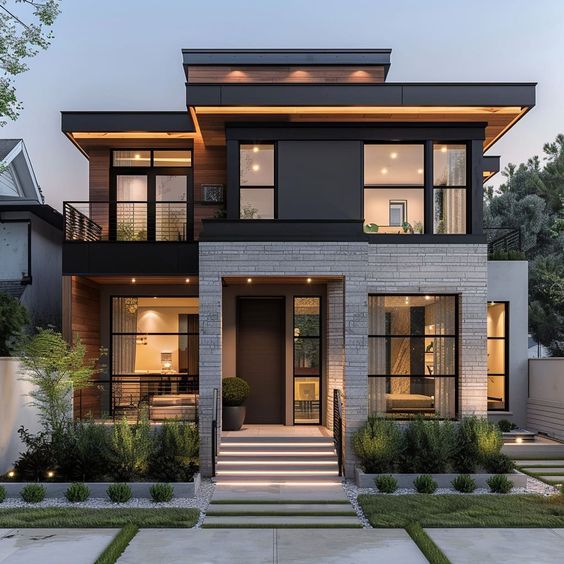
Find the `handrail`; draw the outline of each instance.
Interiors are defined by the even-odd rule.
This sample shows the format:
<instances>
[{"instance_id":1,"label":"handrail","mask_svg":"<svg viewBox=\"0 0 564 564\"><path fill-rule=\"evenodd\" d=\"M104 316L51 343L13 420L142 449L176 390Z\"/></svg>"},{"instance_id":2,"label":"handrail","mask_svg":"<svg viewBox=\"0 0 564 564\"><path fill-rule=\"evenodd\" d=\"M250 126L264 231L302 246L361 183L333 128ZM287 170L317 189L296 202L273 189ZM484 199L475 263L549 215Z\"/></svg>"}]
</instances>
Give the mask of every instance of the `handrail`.
<instances>
[{"instance_id":1,"label":"handrail","mask_svg":"<svg viewBox=\"0 0 564 564\"><path fill-rule=\"evenodd\" d=\"M522 250L522 246L521 229L501 227L496 227L494 228L485 228L484 231L486 233L488 245L488 254L493 254L497 252L520 251Z\"/></svg>"},{"instance_id":2,"label":"handrail","mask_svg":"<svg viewBox=\"0 0 564 564\"><path fill-rule=\"evenodd\" d=\"M211 454L212 464L212 478L216 473L217 441L217 421L219 409L218 401L219 395L218 388L214 388L213 391L212 422L211 425L211 444L212 450Z\"/></svg>"},{"instance_id":3,"label":"handrail","mask_svg":"<svg viewBox=\"0 0 564 564\"><path fill-rule=\"evenodd\" d=\"M333 437L335 448L337 454L338 468L339 476L343 476L344 471L343 464L343 448L342 425L342 416L343 414L341 390L337 389L333 389Z\"/></svg>"}]
</instances>

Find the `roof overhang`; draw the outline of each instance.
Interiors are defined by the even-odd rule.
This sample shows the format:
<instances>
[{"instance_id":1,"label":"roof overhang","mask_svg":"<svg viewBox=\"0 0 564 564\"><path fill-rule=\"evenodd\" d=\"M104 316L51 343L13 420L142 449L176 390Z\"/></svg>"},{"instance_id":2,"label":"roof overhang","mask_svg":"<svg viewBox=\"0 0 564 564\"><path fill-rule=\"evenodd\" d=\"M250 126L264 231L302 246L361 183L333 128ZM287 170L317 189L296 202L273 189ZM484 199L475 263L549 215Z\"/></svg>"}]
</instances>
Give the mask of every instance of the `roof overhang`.
<instances>
[{"instance_id":1,"label":"roof overhang","mask_svg":"<svg viewBox=\"0 0 564 564\"><path fill-rule=\"evenodd\" d=\"M28 212L33 214L42 219L54 227L62 231L63 229L63 216L60 212L49 205L31 201L4 200L0 200L0 213L3 219L9 219L8 212Z\"/></svg>"},{"instance_id":2,"label":"roof overhang","mask_svg":"<svg viewBox=\"0 0 564 564\"><path fill-rule=\"evenodd\" d=\"M483 156L483 164L482 168L483 172L483 182L485 183L488 181L496 174L500 171L500 156Z\"/></svg>"},{"instance_id":3,"label":"roof overhang","mask_svg":"<svg viewBox=\"0 0 564 564\"><path fill-rule=\"evenodd\" d=\"M61 124L62 132L85 154L84 148L89 145L103 143L116 139L143 140L176 139L193 138L196 134L196 127L189 111L157 112L72 112L61 112Z\"/></svg>"}]
</instances>

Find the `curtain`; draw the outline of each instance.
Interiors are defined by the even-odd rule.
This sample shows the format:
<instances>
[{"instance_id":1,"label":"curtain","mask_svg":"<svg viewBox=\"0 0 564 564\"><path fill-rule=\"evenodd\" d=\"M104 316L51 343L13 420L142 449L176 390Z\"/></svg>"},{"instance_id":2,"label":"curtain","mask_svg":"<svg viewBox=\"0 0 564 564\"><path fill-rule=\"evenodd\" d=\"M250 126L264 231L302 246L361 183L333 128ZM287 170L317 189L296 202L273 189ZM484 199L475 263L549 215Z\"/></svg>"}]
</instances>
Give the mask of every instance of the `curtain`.
<instances>
[{"instance_id":1,"label":"curtain","mask_svg":"<svg viewBox=\"0 0 564 564\"><path fill-rule=\"evenodd\" d=\"M136 346L137 318L138 306L138 299L129 297L125 298L113 298L112 311L112 333L133 333L128 335L117 335L112 338L112 374L135 374Z\"/></svg>"},{"instance_id":2,"label":"curtain","mask_svg":"<svg viewBox=\"0 0 564 564\"><path fill-rule=\"evenodd\" d=\"M454 339L438 337L440 335L455 334L454 321L454 297L441 297L431 306L433 313L436 337L433 342L433 355L434 373L439 375L452 374L455 363L455 346ZM455 397L454 378L443 378L437 377L434 381L435 396L434 394L435 412L439 417L449 418L454 416L454 405Z\"/></svg>"},{"instance_id":3,"label":"curtain","mask_svg":"<svg viewBox=\"0 0 564 564\"><path fill-rule=\"evenodd\" d=\"M369 377L369 387L368 385L369 401L368 406L370 414L385 414L387 409L386 402L386 384L387 378L383 377ZM369 335L385 335L385 296L369 296L368 302L369 312ZM386 339L382 338L369 338L369 347L368 370L369 374L377 374L381 375L386 374Z\"/></svg>"}]
</instances>

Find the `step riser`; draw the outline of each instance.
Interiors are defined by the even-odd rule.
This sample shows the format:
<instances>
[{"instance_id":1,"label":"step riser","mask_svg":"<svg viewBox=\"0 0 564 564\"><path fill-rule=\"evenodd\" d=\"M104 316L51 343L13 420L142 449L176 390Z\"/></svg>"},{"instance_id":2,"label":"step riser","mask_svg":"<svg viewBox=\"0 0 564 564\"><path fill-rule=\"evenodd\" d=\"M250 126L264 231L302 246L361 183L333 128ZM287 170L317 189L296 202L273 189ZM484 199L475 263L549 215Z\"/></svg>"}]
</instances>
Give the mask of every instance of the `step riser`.
<instances>
[{"instance_id":1,"label":"step riser","mask_svg":"<svg viewBox=\"0 0 564 564\"><path fill-rule=\"evenodd\" d=\"M327 462L336 463L336 456L330 454L321 456L312 456L309 454L305 453L301 456L267 455L269 456L255 455L227 455L224 453L220 453L218 457L218 463L256 463L254 462L263 463L270 462L274 464L289 464L294 463L303 464L301 463L327 465Z\"/></svg>"},{"instance_id":2,"label":"step riser","mask_svg":"<svg viewBox=\"0 0 564 564\"><path fill-rule=\"evenodd\" d=\"M282 465L262 462L258 464L252 461L242 464L233 464L228 462L220 461L217 464L217 474L221 475L222 472L227 470L231 472L251 472L255 471L268 472L300 472L304 473L309 472L329 472L338 473L338 465L334 462L322 465L310 462L306 464L287 463Z\"/></svg>"},{"instance_id":3,"label":"step riser","mask_svg":"<svg viewBox=\"0 0 564 564\"><path fill-rule=\"evenodd\" d=\"M335 450L333 446L317 446L313 447L301 446L286 446L282 445L278 446L266 446L262 445L244 446L239 446L225 445L221 444L219 451L221 453L231 453L235 452L248 453L257 452L263 454L278 454L299 453L297 454L308 453L335 454Z\"/></svg>"}]
</instances>

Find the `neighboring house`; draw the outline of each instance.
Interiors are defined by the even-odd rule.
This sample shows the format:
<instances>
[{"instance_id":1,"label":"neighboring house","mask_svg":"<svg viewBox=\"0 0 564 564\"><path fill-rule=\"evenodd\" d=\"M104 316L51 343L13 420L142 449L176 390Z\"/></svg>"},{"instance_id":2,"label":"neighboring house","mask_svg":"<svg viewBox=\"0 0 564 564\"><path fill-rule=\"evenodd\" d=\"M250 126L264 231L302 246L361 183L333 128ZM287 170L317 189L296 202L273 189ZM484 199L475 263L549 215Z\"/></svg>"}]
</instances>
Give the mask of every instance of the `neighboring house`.
<instances>
[{"instance_id":1,"label":"neighboring house","mask_svg":"<svg viewBox=\"0 0 564 564\"><path fill-rule=\"evenodd\" d=\"M32 327L51 325L60 329L61 323L61 263L63 218L61 213L43 203L43 196L37 181L23 139L0 139L0 292L7 293L17 298L29 311Z\"/></svg>"},{"instance_id":2,"label":"neighboring house","mask_svg":"<svg viewBox=\"0 0 564 564\"><path fill-rule=\"evenodd\" d=\"M334 390L342 391L346 467L349 474L355 461L350 446L351 435L372 413L403 419L418 414L453 419L472 414L512 416L512 342L526 352L526 293L509 292L513 280L489 289L488 246L482 223L483 182L499 169L499 159L483 154L536 104L534 83L387 83L390 50L289 50L183 50L187 109L181 112L62 112L62 130L90 162L90 201L66 202L63 256L65 333L80 334L94 356L102 346L110 352L96 386L83 392L75 403L77 415L136 416L140 404L147 404L152 419L199 416L202 473L211 474L216 389L221 397L222 378L237 375L249 381L252 392L247 404L247 423L333 426ZM509 314L525 322L524 336L508 331ZM221 408L216 419L221 429Z\"/></svg>"}]
</instances>

